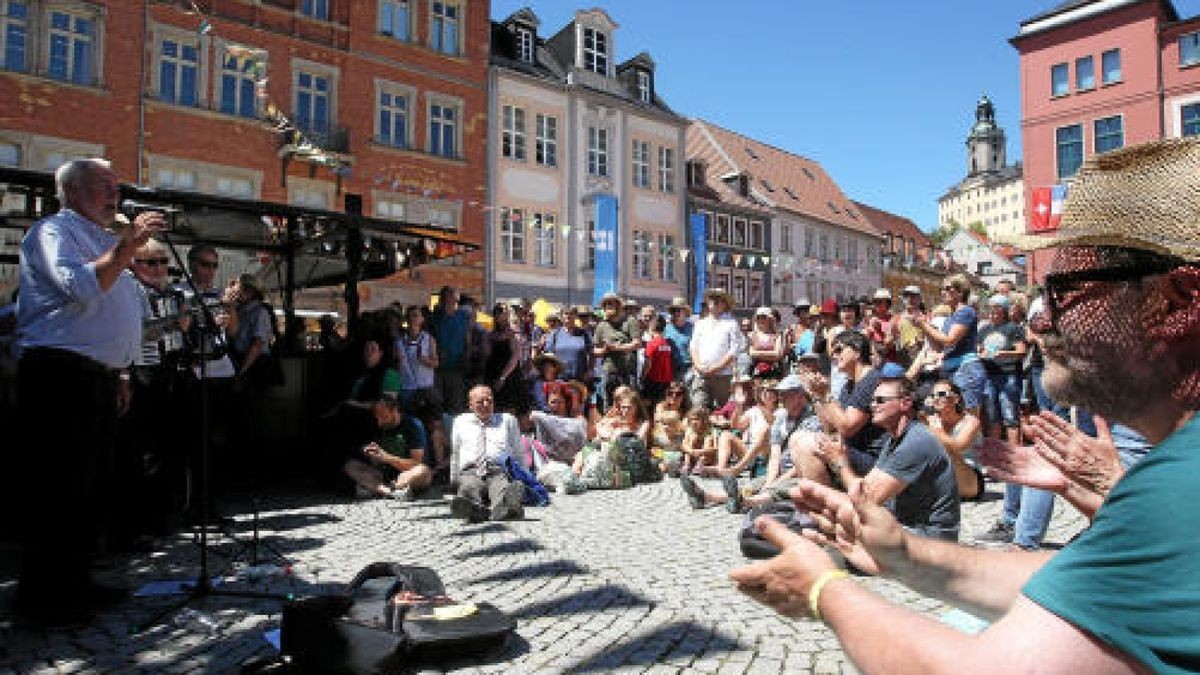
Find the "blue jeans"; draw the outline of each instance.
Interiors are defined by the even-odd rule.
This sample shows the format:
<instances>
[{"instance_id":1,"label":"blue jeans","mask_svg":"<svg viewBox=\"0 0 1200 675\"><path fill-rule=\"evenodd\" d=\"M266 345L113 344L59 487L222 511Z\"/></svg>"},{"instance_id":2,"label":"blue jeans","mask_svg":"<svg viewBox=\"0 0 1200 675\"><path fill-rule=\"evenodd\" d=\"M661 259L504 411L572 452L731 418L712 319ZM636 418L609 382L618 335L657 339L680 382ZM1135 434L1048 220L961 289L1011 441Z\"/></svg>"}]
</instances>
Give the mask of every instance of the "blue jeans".
<instances>
[{"instance_id":1,"label":"blue jeans","mask_svg":"<svg viewBox=\"0 0 1200 675\"><path fill-rule=\"evenodd\" d=\"M1020 409L1021 381L1019 373L996 372L987 374L984 389L984 409L986 420L993 424L1001 424L1007 428L1018 428L1020 421Z\"/></svg>"},{"instance_id":2,"label":"blue jeans","mask_svg":"<svg viewBox=\"0 0 1200 675\"><path fill-rule=\"evenodd\" d=\"M1053 513L1054 501L1054 493L1009 482L1005 487L1003 522L1014 527L1014 543L1024 548L1031 549L1038 549L1044 537Z\"/></svg>"},{"instance_id":3,"label":"blue jeans","mask_svg":"<svg viewBox=\"0 0 1200 675\"><path fill-rule=\"evenodd\" d=\"M978 409L982 406L986 381L986 376L982 362L976 359L963 363L955 368L943 368L943 376L951 381L961 389L963 406L967 410Z\"/></svg>"}]
</instances>

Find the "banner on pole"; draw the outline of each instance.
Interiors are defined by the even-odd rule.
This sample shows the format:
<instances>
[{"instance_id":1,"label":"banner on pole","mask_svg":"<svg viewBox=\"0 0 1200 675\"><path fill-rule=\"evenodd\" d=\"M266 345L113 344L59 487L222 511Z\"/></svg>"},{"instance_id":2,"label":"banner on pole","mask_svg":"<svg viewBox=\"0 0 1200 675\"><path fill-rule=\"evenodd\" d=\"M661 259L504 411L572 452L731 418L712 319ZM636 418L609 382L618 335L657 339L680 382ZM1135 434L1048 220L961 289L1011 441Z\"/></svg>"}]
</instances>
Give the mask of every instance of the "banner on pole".
<instances>
[{"instance_id":1,"label":"banner on pole","mask_svg":"<svg viewBox=\"0 0 1200 675\"><path fill-rule=\"evenodd\" d=\"M619 261L619 249L617 219L617 199L611 195L597 195L595 199L595 266L593 304L599 307L601 298L607 293L617 293L617 285Z\"/></svg>"},{"instance_id":2,"label":"banner on pole","mask_svg":"<svg viewBox=\"0 0 1200 675\"><path fill-rule=\"evenodd\" d=\"M704 302L703 296L706 289L707 279L707 269L708 255L706 251L707 230L706 215L698 213L693 213L690 218L695 265L695 276L696 282L694 302L694 310L697 315L702 313Z\"/></svg>"}]
</instances>

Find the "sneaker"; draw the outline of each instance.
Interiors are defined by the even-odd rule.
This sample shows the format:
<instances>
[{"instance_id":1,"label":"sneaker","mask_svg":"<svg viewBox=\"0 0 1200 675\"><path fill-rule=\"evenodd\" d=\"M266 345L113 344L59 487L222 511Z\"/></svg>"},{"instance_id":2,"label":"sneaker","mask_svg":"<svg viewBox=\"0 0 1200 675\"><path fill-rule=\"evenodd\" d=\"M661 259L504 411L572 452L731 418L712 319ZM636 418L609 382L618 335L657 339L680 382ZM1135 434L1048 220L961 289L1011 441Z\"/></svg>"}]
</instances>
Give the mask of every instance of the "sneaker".
<instances>
[{"instance_id":1,"label":"sneaker","mask_svg":"<svg viewBox=\"0 0 1200 675\"><path fill-rule=\"evenodd\" d=\"M727 496L726 507L729 512L736 514L741 512L742 508L742 503L741 494L737 478L733 476L726 476L722 478L722 483Z\"/></svg>"},{"instance_id":2,"label":"sneaker","mask_svg":"<svg viewBox=\"0 0 1200 675\"><path fill-rule=\"evenodd\" d=\"M696 510L704 509L707 504L701 489L691 477L687 475L682 475L679 480L681 487L685 493L692 508Z\"/></svg>"},{"instance_id":3,"label":"sneaker","mask_svg":"<svg viewBox=\"0 0 1200 675\"><path fill-rule=\"evenodd\" d=\"M412 501L414 497L413 491L411 487L406 486L402 488L395 488L390 492L389 497L394 500L405 502Z\"/></svg>"},{"instance_id":4,"label":"sneaker","mask_svg":"<svg viewBox=\"0 0 1200 675\"><path fill-rule=\"evenodd\" d=\"M464 520L469 523L477 523L487 520L488 514L488 509L480 503L463 496L456 495L451 499L450 508L451 514L455 517Z\"/></svg>"},{"instance_id":5,"label":"sneaker","mask_svg":"<svg viewBox=\"0 0 1200 675\"><path fill-rule=\"evenodd\" d=\"M1008 544L1012 542L1015 534L1013 525L998 520L988 531L974 537L974 540L979 543L992 544Z\"/></svg>"},{"instance_id":6,"label":"sneaker","mask_svg":"<svg viewBox=\"0 0 1200 675\"><path fill-rule=\"evenodd\" d=\"M524 483L513 482L504 488L499 500L491 506L490 519L493 521L523 519L524 515L522 502L524 498L525 488Z\"/></svg>"}]
</instances>

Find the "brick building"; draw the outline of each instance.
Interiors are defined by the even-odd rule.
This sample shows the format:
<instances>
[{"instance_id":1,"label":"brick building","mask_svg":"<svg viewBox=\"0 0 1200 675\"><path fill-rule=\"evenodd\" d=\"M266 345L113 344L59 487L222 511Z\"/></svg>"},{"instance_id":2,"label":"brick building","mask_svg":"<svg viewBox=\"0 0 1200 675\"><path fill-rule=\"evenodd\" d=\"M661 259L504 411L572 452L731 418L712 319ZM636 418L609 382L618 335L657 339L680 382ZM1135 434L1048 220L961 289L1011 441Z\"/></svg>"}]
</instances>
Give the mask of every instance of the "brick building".
<instances>
[{"instance_id":1,"label":"brick building","mask_svg":"<svg viewBox=\"0 0 1200 675\"><path fill-rule=\"evenodd\" d=\"M489 3L485 0L378 0L351 3L338 0L197 0L196 4L153 3L142 0L2 0L0 8L0 164L47 171L74 157L103 156L111 159L123 182L340 210L346 194L362 195L364 213L438 231L481 246L487 196L485 176ZM367 308L395 300L425 302L431 288L448 282L480 294L483 286L482 250L424 266L417 275L397 274L364 292Z\"/></svg>"},{"instance_id":2,"label":"brick building","mask_svg":"<svg viewBox=\"0 0 1200 675\"><path fill-rule=\"evenodd\" d=\"M1022 103L1022 137L1026 192L1026 214L1033 215L1033 189L1069 183L1086 157L1113 149L1165 138L1200 134L1200 17L1181 18L1170 0L1072 0L1022 22L1018 35L1010 40L1020 55ZM1042 251L1030 256L1026 273L1036 284L1044 275L1049 253Z\"/></svg>"}]
</instances>

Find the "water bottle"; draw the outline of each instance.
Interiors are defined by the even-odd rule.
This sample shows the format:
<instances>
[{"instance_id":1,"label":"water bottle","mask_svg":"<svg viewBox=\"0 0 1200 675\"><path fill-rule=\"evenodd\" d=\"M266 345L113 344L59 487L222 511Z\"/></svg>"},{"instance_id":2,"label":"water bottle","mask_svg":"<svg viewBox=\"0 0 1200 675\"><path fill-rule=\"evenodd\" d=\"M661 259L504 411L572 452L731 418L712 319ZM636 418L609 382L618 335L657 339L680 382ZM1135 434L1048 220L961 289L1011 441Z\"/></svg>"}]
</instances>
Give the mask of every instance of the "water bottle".
<instances>
[{"instance_id":1,"label":"water bottle","mask_svg":"<svg viewBox=\"0 0 1200 675\"><path fill-rule=\"evenodd\" d=\"M220 622L210 614L189 608L183 608L173 616L173 625L194 632L204 633L210 636L215 636L220 630Z\"/></svg>"}]
</instances>

